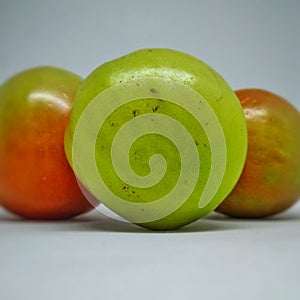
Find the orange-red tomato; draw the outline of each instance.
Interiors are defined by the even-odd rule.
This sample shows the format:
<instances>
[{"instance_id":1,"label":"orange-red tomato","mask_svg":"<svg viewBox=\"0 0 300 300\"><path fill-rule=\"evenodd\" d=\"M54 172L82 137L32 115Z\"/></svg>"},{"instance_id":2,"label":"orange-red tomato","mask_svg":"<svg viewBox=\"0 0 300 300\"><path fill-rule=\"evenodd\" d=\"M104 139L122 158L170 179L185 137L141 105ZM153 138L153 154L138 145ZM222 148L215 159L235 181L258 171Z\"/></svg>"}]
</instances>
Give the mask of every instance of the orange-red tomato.
<instances>
[{"instance_id":1,"label":"orange-red tomato","mask_svg":"<svg viewBox=\"0 0 300 300\"><path fill-rule=\"evenodd\" d=\"M70 72L52 67L38 67L18 74L7 81L0 88L0 202L8 210L22 216L35 219L61 219L75 216L93 209L92 205L86 200L78 186L75 176L65 157L64 148L64 134L68 121L74 95L81 81L80 77Z\"/></svg>"},{"instance_id":2,"label":"orange-red tomato","mask_svg":"<svg viewBox=\"0 0 300 300\"><path fill-rule=\"evenodd\" d=\"M231 216L240 217L262 217L278 213L288 208L295 203L300 196L300 113L288 101L281 97L268 91L257 89L244 89L236 92L237 95L243 107L247 123L248 133L248 151L246 163L242 174L235 188L231 193L217 209L218 211Z\"/></svg>"}]
</instances>

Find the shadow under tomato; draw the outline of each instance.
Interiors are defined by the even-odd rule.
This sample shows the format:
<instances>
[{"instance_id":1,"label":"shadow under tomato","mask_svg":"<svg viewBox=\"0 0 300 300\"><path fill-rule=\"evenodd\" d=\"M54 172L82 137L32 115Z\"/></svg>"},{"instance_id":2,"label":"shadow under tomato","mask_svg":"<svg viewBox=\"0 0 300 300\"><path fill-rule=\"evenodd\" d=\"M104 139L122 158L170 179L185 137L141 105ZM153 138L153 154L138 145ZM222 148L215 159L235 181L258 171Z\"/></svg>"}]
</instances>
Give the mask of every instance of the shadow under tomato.
<instances>
[{"instance_id":1,"label":"shadow under tomato","mask_svg":"<svg viewBox=\"0 0 300 300\"><path fill-rule=\"evenodd\" d=\"M0 212L0 225L4 223L22 224L22 226L29 225L31 230L35 227L39 232L40 230L51 231L98 232L114 232L133 233L156 234L162 234L166 233L170 234L174 233L178 234L198 232L200 233L218 231L222 231L239 229L239 226L230 224L222 223L206 218L197 221L175 230L169 230L155 231L144 228L131 223L116 220L108 217L95 211L79 216L75 218L65 220L47 221L42 221L25 219L8 212Z\"/></svg>"},{"instance_id":2,"label":"shadow under tomato","mask_svg":"<svg viewBox=\"0 0 300 300\"><path fill-rule=\"evenodd\" d=\"M162 234L166 233L171 234L179 234L195 232L210 232L215 231L232 230L236 227L228 224L218 224L214 222L208 220L204 220L198 221L175 230L150 230L130 223L126 223L100 216L97 221L89 222L78 224L74 224L75 226L69 228L70 230L87 231L95 231L118 232L136 233L153 234Z\"/></svg>"},{"instance_id":3,"label":"shadow under tomato","mask_svg":"<svg viewBox=\"0 0 300 300\"><path fill-rule=\"evenodd\" d=\"M77 220L79 221L79 223L75 223L68 229L78 231L120 232L133 233L156 234L162 234L166 233L170 234L174 233L178 234L182 233L197 232L208 232L215 231L234 230L239 226L234 226L230 224L221 224L217 222L209 220L205 218L192 223L175 230L152 230L145 228L139 226L131 223L117 220L106 216L96 211L93 212L88 214L77 218L72 221Z\"/></svg>"},{"instance_id":4,"label":"shadow under tomato","mask_svg":"<svg viewBox=\"0 0 300 300\"><path fill-rule=\"evenodd\" d=\"M295 221L295 220L299 221L300 219L300 206L298 205L293 207L292 207L285 211L277 214L266 217L250 218L244 218L227 216L221 213L214 212L207 216L206 218L213 221L232 222L238 223L253 222L251 223L260 222L270 222L277 221L275 222L285 221L283 222L290 221Z\"/></svg>"}]
</instances>

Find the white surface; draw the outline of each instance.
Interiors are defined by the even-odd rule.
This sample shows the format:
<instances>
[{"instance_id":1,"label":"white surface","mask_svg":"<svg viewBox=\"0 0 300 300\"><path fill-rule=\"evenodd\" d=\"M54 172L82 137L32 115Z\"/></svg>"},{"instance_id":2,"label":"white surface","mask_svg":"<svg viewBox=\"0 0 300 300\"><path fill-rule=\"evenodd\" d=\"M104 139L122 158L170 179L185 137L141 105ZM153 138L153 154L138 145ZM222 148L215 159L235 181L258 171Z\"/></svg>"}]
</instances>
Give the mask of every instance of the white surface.
<instances>
[{"instance_id":1,"label":"white surface","mask_svg":"<svg viewBox=\"0 0 300 300\"><path fill-rule=\"evenodd\" d=\"M300 261L300 205L284 214L269 220L251 221L230 220L213 215L178 232L166 233L153 233L132 226L103 219L95 213L72 221L51 223L22 221L4 212L0 211L0 300L71 299L173 299L299 299ZM93 69L104 62L139 48L150 47L167 47L181 50L201 58L217 70L234 88L257 87L268 89L283 96L300 108L299 90L300 62L299 14L300 4L298 0L208 1L154 1L78 1L0 0L0 83L17 72L38 65L54 65L74 71L85 77Z\"/></svg>"},{"instance_id":2,"label":"white surface","mask_svg":"<svg viewBox=\"0 0 300 300\"><path fill-rule=\"evenodd\" d=\"M25 221L0 210L0 299L10 300L87 299L205 299L299 299L300 261L300 204L285 213L269 219L252 221L230 219L214 213L202 220L174 232L153 232L127 224L107 219L94 212L74 220L59 222L39 222Z\"/></svg>"}]
</instances>

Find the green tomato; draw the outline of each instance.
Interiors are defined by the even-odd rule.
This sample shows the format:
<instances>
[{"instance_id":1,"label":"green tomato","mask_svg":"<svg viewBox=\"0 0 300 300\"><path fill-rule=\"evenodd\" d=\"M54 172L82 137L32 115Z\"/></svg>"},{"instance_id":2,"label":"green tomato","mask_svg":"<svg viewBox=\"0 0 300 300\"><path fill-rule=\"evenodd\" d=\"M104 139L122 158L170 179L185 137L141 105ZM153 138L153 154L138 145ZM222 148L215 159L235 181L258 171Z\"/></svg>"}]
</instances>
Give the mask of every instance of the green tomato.
<instances>
[{"instance_id":1,"label":"green tomato","mask_svg":"<svg viewBox=\"0 0 300 300\"><path fill-rule=\"evenodd\" d=\"M129 54L100 66L85 79L76 95L69 125L65 137L65 147L68 159L81 183L93 196L127 220L148 228L162 230L177 228L205 216L219 205L234 187L242 171L246 159L247 141L246 124L242 108L235 94L221 76L200 60L184 53L168 49L144 49Z\"/></svg>"}]
</instances>

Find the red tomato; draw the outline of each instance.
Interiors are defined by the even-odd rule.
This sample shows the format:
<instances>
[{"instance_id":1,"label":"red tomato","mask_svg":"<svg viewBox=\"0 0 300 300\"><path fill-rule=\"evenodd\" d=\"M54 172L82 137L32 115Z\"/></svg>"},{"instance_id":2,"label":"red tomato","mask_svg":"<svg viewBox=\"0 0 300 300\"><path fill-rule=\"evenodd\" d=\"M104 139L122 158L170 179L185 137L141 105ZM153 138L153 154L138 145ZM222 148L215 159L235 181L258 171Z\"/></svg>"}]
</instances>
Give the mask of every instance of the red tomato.
<instances>
[{"instance_id":1,"label":"red tomato","mask_svg":"<svg viewBox=\"0 0 300 300\"><path fill-rule=\"evenodd\" d=\"M248 152L245 167L241 176L235 188L227 198L216 210L230 216L241 217L262 217L278 213L288 208L295 203L300 196L300 113L288 101L281 97L268 91L257 89L244 89L236 92L237 95L243 107L248 129Z\"/></svg>"},{"instance_id":2,"label":"red tomato","mask_svg":"<svg viewBox=\"0 0 300 300\"><path fill-rule=\"evenodd\" d=\"M8 210L24 217L35 219L60 219L72 217L91 210L92 206L85 198L79 188L73 172L66 159L64 151L64 134L68 121L74 95L81 81L80 77L70 72L52 67L38 67L18 74L7 81L0 88L0 202Z\"/></svg>"}]
</instances>

